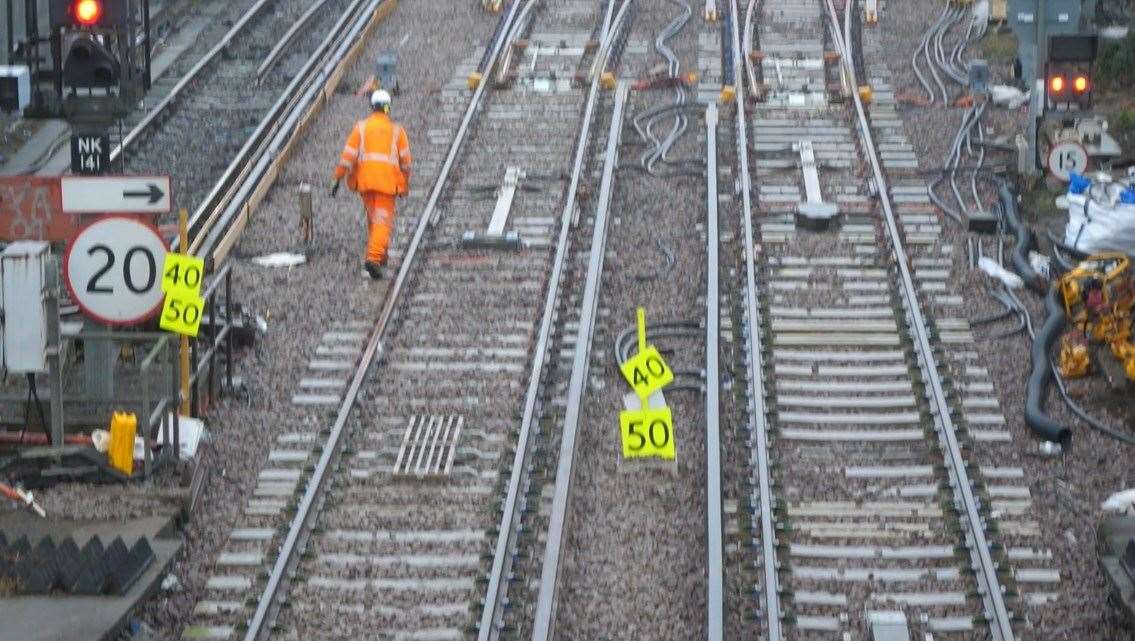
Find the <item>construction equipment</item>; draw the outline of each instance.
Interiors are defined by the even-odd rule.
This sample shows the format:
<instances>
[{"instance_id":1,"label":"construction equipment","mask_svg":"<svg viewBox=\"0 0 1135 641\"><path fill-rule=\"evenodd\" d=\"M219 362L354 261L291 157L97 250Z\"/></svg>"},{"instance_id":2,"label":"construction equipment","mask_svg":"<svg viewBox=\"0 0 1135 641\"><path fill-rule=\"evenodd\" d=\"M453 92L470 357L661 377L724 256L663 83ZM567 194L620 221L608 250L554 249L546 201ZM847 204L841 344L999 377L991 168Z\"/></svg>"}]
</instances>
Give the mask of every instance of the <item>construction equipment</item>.
<instances>
[{"instance_id":1,"label":"construction equipment","mask_svg":"<svg viewBox=\"0 0 1135 641\"><path fill-rule=\"evenodd\" d=\"M1131 343L1132 309L1135 304L1135 279L1128 256L1118 251L1091 256L1061 278L1060 289L1066 314L1073 329L1062 336L1059 360L1060 373L1068 379L1086 375L1091 369L1090 347L1092 343L1105 345L1121 366L1123 374L1128 381L1135 381L1135 343Z\"/></svg>"},{"instance_id":2,"label":"construction equipment","mask_svg":"<svg viewBox=\"0 0 1135 641\"><path fill-rule=\"evenodd\" d=\"M1135 516L1117 516L1103 520L1097 528L1097 560L1108 589L1110 603L1117 609L1128 625L1135 625Z\"/></svg>"}]
</instances>

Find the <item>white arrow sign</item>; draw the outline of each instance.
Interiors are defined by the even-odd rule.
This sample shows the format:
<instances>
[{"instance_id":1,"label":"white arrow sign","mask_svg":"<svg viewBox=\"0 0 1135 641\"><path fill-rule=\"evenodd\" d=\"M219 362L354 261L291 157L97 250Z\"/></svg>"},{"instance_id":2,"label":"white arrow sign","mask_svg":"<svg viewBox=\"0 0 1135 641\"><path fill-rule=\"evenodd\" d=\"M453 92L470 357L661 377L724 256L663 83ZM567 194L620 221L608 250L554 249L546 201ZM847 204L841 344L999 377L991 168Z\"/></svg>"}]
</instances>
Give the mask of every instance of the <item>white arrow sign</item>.
<instances>
[{"instance_id":1,"label":"white arrow sign","mask_svg":"<svg viewBox=\"0 0 1135 641\"><path fill-rule=\"evenodd\" d=\"M168 213L171 209L170 180L168 176L107 176L89 177L61 176L62 208L64 213L74 214L95 213Z\"/></svg>"}]
</instances>

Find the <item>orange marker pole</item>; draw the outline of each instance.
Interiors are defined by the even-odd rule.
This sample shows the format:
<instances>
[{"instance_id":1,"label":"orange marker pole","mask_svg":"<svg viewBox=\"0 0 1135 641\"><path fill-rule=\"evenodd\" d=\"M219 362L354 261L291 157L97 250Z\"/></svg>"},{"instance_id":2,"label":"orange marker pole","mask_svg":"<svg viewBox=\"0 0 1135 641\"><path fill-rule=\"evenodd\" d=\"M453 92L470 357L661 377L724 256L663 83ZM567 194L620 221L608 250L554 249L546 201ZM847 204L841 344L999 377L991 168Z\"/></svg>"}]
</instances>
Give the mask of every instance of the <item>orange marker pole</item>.
<instances>
[{"instance_id":1,"label":"orange marker pole","mask_svg":"<svg viewBox=\"0 0 1135 641\"><path fill-rule=\"evenodd\" d=\"M187 336L181 334L179 347L181 390L180 414L187 417L190 413L190 365L189 342ZM188 247L188 211L184 207L179 210L178 224L179 228L179 249L184 252Z\"/></svg>"},{"instance_id":2,"label":"orange marker pole","mask_svg":"<svg viewBox=\"0 0 1135 641\"><path fill-rule=\"evenodd\" d=\"M647 347L646 336L645 312L643 307L637 307L637 314L638 340L638 352L640 353L644 352Z\"/></svg>"}]
</instances>

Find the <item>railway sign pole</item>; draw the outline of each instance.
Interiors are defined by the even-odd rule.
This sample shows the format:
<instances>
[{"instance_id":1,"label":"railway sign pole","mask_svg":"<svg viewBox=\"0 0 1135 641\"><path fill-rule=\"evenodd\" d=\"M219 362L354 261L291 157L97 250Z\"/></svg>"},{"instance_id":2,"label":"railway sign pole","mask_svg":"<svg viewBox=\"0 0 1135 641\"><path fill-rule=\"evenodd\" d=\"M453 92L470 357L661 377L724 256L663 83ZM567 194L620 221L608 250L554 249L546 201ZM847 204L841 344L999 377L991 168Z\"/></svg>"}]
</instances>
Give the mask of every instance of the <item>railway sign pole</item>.
<instances>
[{"instance_id":1,"label":"railway sign pole","mask_svg":"<svg viewBox=\"0 0 1135 641\"><path fill-rule=\"evenodd\" d=\"M65 275L73 296L90 319L110 327L134 324L147 319L160 310L161 288L154 284L157 299L155 304L150 287L144 287L145 295L139 289L148 279L148 272L134 272L139 265L148 266L150 257L155 260L159 284L165 249L158 250L151 242L154 238L164 243L155 229L152 236L141 234L137 226L145 227L149 225L130 218L119 217L105 220L132 221L138 225L133 227L122 222L106 224L98 229L123 229L126 236L122 238L108 238L97 247L93 243L86 249L116 263L105 265L105 272L94 290L86 289L95 274L86 274L88 281L74 283L65 262ZM162 214L171 211L170 177L166 176L61 176L59 180L60 206L63 217L75 219L85 215L126 214ZM85 350L84 368L86 389L92 396L108 400L113 396L116 349L113 341L88 341ZM78 256L77 265L85 265L83 256L72 249L90 228L85 228L69 245L67 256ZM103 280L114 277L116 270L124 270L121 283L101 284ZM145 243L127 246L115 244L126 239L138 240L145 237ZM134 251L139 247L146 247L144 255ZM83 274L77 272L75 276L81 281ZM114 293L105 291L109 286Z\"/></svg>"}]
</instances>

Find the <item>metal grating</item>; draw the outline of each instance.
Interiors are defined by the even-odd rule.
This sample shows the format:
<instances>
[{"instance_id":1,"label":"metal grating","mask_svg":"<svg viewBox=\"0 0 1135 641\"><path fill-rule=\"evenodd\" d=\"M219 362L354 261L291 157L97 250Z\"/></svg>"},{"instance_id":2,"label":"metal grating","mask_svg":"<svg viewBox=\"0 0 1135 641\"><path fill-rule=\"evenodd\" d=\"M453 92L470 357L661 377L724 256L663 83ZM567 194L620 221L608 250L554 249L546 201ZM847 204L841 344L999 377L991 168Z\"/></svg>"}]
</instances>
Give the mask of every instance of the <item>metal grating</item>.
<instances>
[{"instance_id":1,"label":"metal grating","mask_svg":"<svg viewBox=\"0 0 1135 641\"><path fill-rule=\"evenodd\" d=\"M407 425L393 470L395 476L420 478L449 476L452 470L458 442L464 421L463 416L453 415L413 415Z\"/></svg>"}]
</instances>

